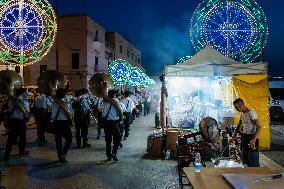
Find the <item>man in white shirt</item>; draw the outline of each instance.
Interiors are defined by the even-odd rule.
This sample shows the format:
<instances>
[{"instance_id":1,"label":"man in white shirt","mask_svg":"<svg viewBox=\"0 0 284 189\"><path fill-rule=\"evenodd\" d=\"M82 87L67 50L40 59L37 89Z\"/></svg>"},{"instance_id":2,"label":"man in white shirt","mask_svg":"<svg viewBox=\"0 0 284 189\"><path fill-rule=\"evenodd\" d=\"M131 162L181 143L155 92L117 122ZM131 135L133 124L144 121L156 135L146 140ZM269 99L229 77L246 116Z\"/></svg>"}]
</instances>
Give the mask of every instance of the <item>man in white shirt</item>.
<instances>
[{"instance_id":1,"label":"man in white shirt","mask_svg":"<svg viewBox=\"0 0 284 189\"><path fill-rule=\"evenodd\" d=\"M125 116L124 123L124 140L126 140L126 139L129 135L129 129L131 121L132 111L133 110L135 106L133 100L131 98L132 92L130 91L125 91L125 94L124 92L125 97L122 102L123 102L125 106L125 110L124 115Z\"/></svg>"},{"instance_id":2,"label":"man in white shirt","mask_svg":"<svg viewBox=\"0 0 284 189\"><path fill-rule=\"evenodd\" d=\"M105 135L106 149L107 161L111 161L112 158L114 161L118 161L117 155L117 151L120 144L121 134L120 135L120 130L118 125L120 121L120 116L119 111L116 109L119 108L121 112L122 112L118 99L114 98L116 97L116 91L114 90L109 90L108 92L108 96L112 98L115 101L116 105L115 105L111 103L106 100L104 100L103 111L102 110L103 121L102 125L104 129ZM113 141L113 149L112 146L112 139Z\"/></svg>"},{"instance_id":3,"label":"man in white shirt","mask_svg":"<svg viewBox=\"0 0 284 189\"><path fill-rule=\"evenodd\" d=\"M248 164L249 167L259 167L259 157L258 146L259 144L258 137L261 127L259 122L257 118L257 115L255 111L247 108L244 103L242 99L238 98L233 102L234 106L237 111L241 112L240 119L239 123L234 134L232 138L233 141L236 137L237 132L239 132L242 125L241 149L242 147L242 159L244 164Z\"/></svg>"}]
</instances>

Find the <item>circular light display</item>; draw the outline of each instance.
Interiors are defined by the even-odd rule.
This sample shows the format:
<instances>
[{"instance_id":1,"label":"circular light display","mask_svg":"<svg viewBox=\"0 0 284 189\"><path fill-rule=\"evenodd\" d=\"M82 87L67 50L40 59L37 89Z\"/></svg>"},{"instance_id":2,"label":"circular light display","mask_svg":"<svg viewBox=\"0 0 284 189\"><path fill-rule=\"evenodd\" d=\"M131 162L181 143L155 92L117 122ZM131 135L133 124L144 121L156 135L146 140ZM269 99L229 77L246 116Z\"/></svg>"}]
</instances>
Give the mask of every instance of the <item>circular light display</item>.
<instances>
[{"instance_id":1,"label":"circular light display","mask_svg":"<svg viewBox=\"0 0 284 189\"><path fill-rule=\"evenodd\" d=\"M0 0L0 57L3 62L10 64L22 65L26 65L34 63L40 60L48 53L54 42L57 30L56 17L54 12L51 6L47 0Z\"/></svg>"},{"instance_id":2,"label":"circular light display","mask_svg":"<svg viewBox=\"0 0 284 189\"><path fill-rule=\"evenodd\" d=\"M218 51L224 55L238 61L244 62L246 63L256 61L262 52L265 45L268 33L268 28L266 18L264 13L254 0L204 0L198 7L194 13L191 22L191 39L194 46L197 51L203 49L205 45L209 44Z\"/></svg>"},{"instance_id":3,"label":"circular light display","mask_svg":"<svg viewBox=\"0 0 284 189\"><path fill-rule=\"evenodd\" d=\"M114 84L118 85L122 85L126 83L128 83L127 82L129 78L128 78L131 72L131 67L126 60L118 59L114 61L109 65L108 70L109 74L111 78L114 83Z\"/></svg>"},{"instance_id":4,"label":"circular light display","mask_svg":"<svg viewBox=\"0 0 284 189\"><path fill-rule=\"evenodd\" d=\"M134 86L139 86L140 81L141 79L140 74L141 76L143 72L138 68L136 67L132 67L131 70L131 72L129 76L128 83L129 85Z\"/></svg>"}]
</instances>

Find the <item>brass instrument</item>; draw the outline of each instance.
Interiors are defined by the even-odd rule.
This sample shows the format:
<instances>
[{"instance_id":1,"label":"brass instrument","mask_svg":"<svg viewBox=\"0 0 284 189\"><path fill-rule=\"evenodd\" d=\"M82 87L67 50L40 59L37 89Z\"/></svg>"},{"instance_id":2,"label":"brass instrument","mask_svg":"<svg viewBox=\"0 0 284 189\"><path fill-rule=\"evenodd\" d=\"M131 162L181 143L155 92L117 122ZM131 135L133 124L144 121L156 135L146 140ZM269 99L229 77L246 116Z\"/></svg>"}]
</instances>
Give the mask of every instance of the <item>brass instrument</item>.
<instances>
[{"instance_id":1,"label":"brass instrument","mask_svg":"<svg viewBox=\"0 0 284 189\"><path fill-rule=\"evenodd\" d=\"M72 120L72 116L67 109L64 104L64 102L56 97L56 90L60 88L66 89L67 85L67 80L63 75L58 72L54 70L46 70L41 74L37 80L37 83L39 90L43 92L44 94L52 96L53 100L65 111L67 115L69 120Z\"/></svg>"},{"instance_id":2,"label":"brass instrument","mask_svg":"<svg viewBox=\"0 0 284 189\"><path fill-rule=\"evenodd\" d=\"M3 70L1 71L0 72L0 94L6 95L9 96L14 96L15 89L17 89L21 88L23 84L21 76L16 72L11 70Z\"/></svg>"},{"instance_id":3,"label":"brass instrument","mask_svg":"<svg viewBox=\"0 0 284 189\"><path fill-rule=\"evenodd\" d=\"M24 108L23 105L16 101L15 95L15 91L16 89L20 89L22 87L23 83L21 76L16 72L11 70L1 70L0 73L0 94L5 95L8 97L7 100L11 100L23 114L27 117L28 117L28 114Z\"/></svg>"},{"instance_id":4,"label":"brass instrument","mask_svg":"<svg viewBox=\"0 0 284 189\"><path fill-rule=\"evenodd\" d=\"M67 84L67 80L63 75L58 72L54 70L46 70L41 74L37 80L37 83L39 90L43 92L44 94L52 96L55 96L57 88L66 88Z\"/></svg>"},{"instance_id":5,"label":"brass instrument","mask_svg":"<svg viewBox=\"0 0 284 189\"><path fill-rule=\"evenodd\" d=\"M110 97L108 96L107 91L113 88L113 83L110 78L106 73L96 73L90 78L89 83L89 87L92 94L98 97L102 98L107 101L111 103L116 109L119 113L119 116L120 120L123 120L123 113L121 108L119 104L114 100Z\"/></svg>"}]
</instances>

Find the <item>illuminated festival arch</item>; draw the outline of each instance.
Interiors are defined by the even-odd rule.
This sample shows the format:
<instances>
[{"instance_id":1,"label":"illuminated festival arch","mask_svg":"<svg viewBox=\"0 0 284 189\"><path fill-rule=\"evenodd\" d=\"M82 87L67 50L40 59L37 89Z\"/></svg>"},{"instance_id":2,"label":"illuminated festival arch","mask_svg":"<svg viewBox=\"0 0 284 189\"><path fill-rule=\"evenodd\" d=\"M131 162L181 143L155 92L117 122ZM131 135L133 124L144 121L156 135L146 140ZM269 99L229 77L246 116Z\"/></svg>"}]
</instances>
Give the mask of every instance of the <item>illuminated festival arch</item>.
<instances>
[{"instance_id":1,"label":"illuminated festival arch","mask_svg":"<svg viewBox=\"0 0 284 189\"><path fill-rule=\"evenodd\" d=\"M204 0L198 7L194 13L191 21L190 32L192 43L197 51L203 49L205 45L209 44L214 48L224 55L238 61L244 62L246 63L256 61L261 54L265 45L268 33L268 25L264 13L258 4L253 0Z\"/></svg>"},{"instance_id":2,"label":"illuminated festival arch","mask_svg":"<svg viewBox=\"0 0 284 189\"><path fill-rule=\"evenodd\" d=\"M115 85L123 85L127 83L129 77L131 72L131 68L130 64L126 61L122 59L118 59L114 61L108 66L108 71L111 78Z\"/></svg>"},{"instance_id":3,"label":"illuminated festival arch","mask_svg":"<svg viewBox=\"0 0 284 189\"><path fill-rule=\"evenodd\" d=\"M17 65L27 65L32 64L39 61L49 52L51 48L54 43L57 30L56 16L51 6L47 0L0 0L0 59L5 63Z\"/></svg>"}]
</instances>

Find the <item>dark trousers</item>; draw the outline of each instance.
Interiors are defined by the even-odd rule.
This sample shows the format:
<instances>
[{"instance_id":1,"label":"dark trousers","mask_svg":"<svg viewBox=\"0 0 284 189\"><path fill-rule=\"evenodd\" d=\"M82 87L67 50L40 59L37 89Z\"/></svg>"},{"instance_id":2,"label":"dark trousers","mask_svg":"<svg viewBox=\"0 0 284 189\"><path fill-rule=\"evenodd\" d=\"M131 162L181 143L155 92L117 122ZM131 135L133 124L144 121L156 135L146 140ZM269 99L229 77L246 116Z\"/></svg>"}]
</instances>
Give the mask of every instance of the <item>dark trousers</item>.
<instances>
[{"instance_id":1,"label":"dark trousers","mask_svg":"<svg viewBox=\"0 0 284 189\"><path fill-rule=\"evenodd\" d=\"M18 145L19 149L19 153L22 154L25 152L26 144L26 120L21 119L11 118L8 123L9 130L8 135L7 141L5 149L5 154L8 155L11 153L14 142L18 140L19 137Z\"/></svg>"},{"instance_id":2,"label":"dark trousers","mask_svg":"<svg viewBox=\"0 0 284 189\"><path fill-rule=\"evenodd\" d=\"M120 130L118 125L118 121L108 120L103 122L104 126L105 137L106 147L106 154L109 159L112 155L116 155L117 153L118 148L120 144L121 137ZM112 141L113 139L113 149L111 149Z\"/></svg>"},{"instance_id":3,"label":"dark trousers","mask_svg":"<svg viewBox=\"0 0 284 189\"><path fill-rule=\"evenodd\" d=\"M57 152L59 159L62 155L66 155L71 145L72 141L72 135L70 122L66 120L56 120L58 121L54 121L55 129L55 139ZM62 149L62 138L66 139L65 140L65 143Z\"/></svg>"},{"instance_id":4,"label":"dark trousers","mask_svg":"<svg viewBox=\"0 0 284 189\"><path fill-rule=\"evenodd\" d=\"M127 137L129 136L129 130L132 117L132 113L130 112L125 112L124 115L125 115L124 124L124 136Z\"/></svg>"},{"instance_id":5,"label":"dark trousers","mask_svg":"<svg viewBox=\"0 0 284 189\"><path fill-rule=\"evenodd\" d=\"M97 115L97 123L98 121L97 131L99 133L97 133L99 137L101 135L102 123L103 119L102 114L103 113L99 111Z\"/></svg>"},{"instance_id":6,"label":"dark trousers","mask_svg":"<svg viewBox=\"0 0 284 189\"><path fill-rule=\"evenodd\" d=\"M81 138L83 138L83 145L86 145L88 141L88 130L89 126L88 122L76 123L75 121L76 137L76 142L78 146L81 146Z\"/></svg>"},{"instance_id":7,"label":"dark trousers","mask_svg":"<svg viewBox=\"0 0 284 189\"><path fill-rule=\"evenodd\" d=\"M37 134L38 138L40 141L44 141L45 139L45 133L50 120L49 117L49 113L45 110L47 109L39 108L41 109L36 109L37 112L34 114L36 122L37 128Z\"/></svg>"},{"instance_id":8,"label":"dark trousers","mask_svg":"<svg viewBox=\"0 0 284 189\"><path fill-rule=\"evenodd\" d=\"M248 145L252 139L254 135L252 134L242 134L241 141L242 159L243 163L248 165L248 167L258 167L260 166L259 161L259 152L258 150L259 146L259 142L257 138L256 143L256 148L255 150L251 149Z\"/></svg>"},{"instance_id":9,"label":"dark trousers","mask_svg":"<svg viewBox=\"0 0 284 189\"><path fill-rule=\"evenodd\" d=\"M150 102L146 102L145 100L144 105L144 116L149 114L150 112L150 104L151 106Z\"/></svg>"}]
</instances>

